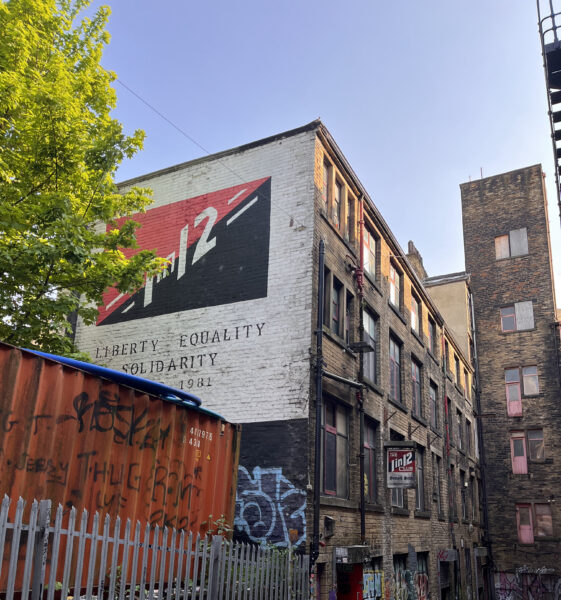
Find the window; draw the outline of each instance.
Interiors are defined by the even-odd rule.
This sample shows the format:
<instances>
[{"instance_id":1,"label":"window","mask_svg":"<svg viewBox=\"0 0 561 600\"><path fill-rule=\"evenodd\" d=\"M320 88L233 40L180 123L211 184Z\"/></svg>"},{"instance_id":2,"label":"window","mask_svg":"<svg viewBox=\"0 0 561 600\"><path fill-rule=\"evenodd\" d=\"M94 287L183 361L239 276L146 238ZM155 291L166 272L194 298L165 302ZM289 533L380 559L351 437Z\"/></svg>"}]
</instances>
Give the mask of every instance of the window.
<instances>
[{"instance_id":1,"label":"window","mask_svg":"<svg viewBox=\"0 0 561 600\"><path fill-rule=\"evenodd\" d=\"M330 192L331 186L331 172L332 168L330 162L324 159L323 168L323 175L322 196L323 208L327 214L328 209Z\"/></svg>"},{"instance_id":2,"label":"window","mask_svg":"<svg viewBox=\"0 0 561 600\"><path fill-rule=\"evenodd\" d=\"M345 320L344 321L344 339L346 344L350 344L351 340L352 313L353 301L353 296L348 290L346 293Z\"/></svg>"},{"instance_id":3,"label":"window","mask_svg":"<svg viewBox=\"0 0 561 600\"><path fill-rule=\"evenodd\" d=\"M436 385L431 381L429 388L430 414L430 422L433 428L438 429L438 405L437 401L438 391Z\"/></svg>"},{"instance_id":4,"label":"window","mask_svg":"<svg viewBox=\"0 0 561 600\"><path fill-rule=\"evenodd\" d=\"M522 416L522 408L520 388L520 379L519 368L514 369L505 369L505 381L507 405L507 414L510 416Z\"/></svg>"},{"instance_id":5,"label":"window","mask_svg":"<svg viewBox=\"0 0 561 600\"><path fill-rule=\"evenodd\" d=\"M457 493L456 482L455 469L454 465L450 465L450 509L451 515L450 515L452 519L457 519L457 502L456 497Z\"/></svg>"},{"instance_id":6,"label":"window","mask_svg":"<svg viewBox=\"0 0 561 600\"><path fill-rule=\"evenodd\" d=\"M501 319L501 328L503 332L516 331L516 320L514 304L500 309Z\"/></svg>"},{"instance_id":7,"label":"window","mask_svg":"<svg viewBox=\"0 0 561 600\"><path fill-rule=\"evenodd\" d=\"M411 365L411 371L412 393L412 412L418 416L422 416L422 405L421 382L421 368L419 364L412 358Z\"/></svg>"},{"instance_id":8,"label":"window","mask_svg":"<svg viewBox=\"0 0 561 600\"><path fill-rule=\"evenodd\" d=\"M378 337L377 333L378 323L377 319L367 310L363 310L363 333L364 341L370 345L373 350L372 351L363 353L363 364L364 376L373 383L377 383L377 341Z\"/></svg>"},{"instance_id":9,"label":"window","mask_svg":"<svg viewBox=\"0 0 561 600\"><path fill-rule=\"evenodd\" d=\"M391 488L391 505L400 508L404 508L406 503L406 497L402 488ZM404 441L404 436L390 429L390 441Z\"/></svg>"},{"instance_id":10,"label":"window","mask_svg":"<svg viewBox=\"0 0 561 600\"><path fill-rule=\"evenodd\" d=\"M364 488L365 502L374 503L377 501L376 462L376 426L372 423L366 423L364 435Z\"/></svg>"},{"instance_id":11,"label":"window","mask_svg":"<svg viewBox=\"0 0 561 600\"><path fill-rule=\"evenodd\" d=\"M342 283L330 272L328 268L325 268L324 275L324 313L323 324L335 334L344 340L347 344L351 342L352 333L354 297L350 291L346 290Z\"/></svg>"},{"instance_id":12,"label":"window","mask_svg":"<svg viewBox=\"0 0 561 600\"><path fill-rule=\"evenodd\" d=\"M527 434L528 442L528 452L530 460L543 460L545 457L543 429L537 429L535 430L528 430Z\"/></svg>"},{"instance_id":13,"label":"window","mask_svg":"<svg viewBox=\"0 0 561 600\"><path fill-rule=\"evenodd\" d=\"M441 488L441 458L434 454L433 455L433 494L436 498L437 507L438 515L443 515L442 497Z\"/></svg>"},{"instance_id":14,"label":"window","mask_svg":"<svg viewBox=\"0 0 561 600\"><path fill-rule=\"evenodd\" d=\"M527 367L505 369L505 380L507 403L507 412L509 416L522 416L521 387L520 385L522 377L523 388L523 395L528 396L537 395L539 392L539 383L537 370L537 366L525 366Z\"/></svg>"},{"instance_id":15,"label":"window","mask_svg":"<svg viewBox=\"0 0 561 600\"><path fill-rule=\"evenodd\" d=\"M348 422L347 411L340 405L326 398L324 404L322 430L323 438L322 442L323 453L322 457L323 469L323 490L325 494L346 498L348 494Z\"/></svg>"},{"instance_id":16,"label":"window","mask_svg":"<svg viewBox=\"0 0 561 600\"><path fill-rule=\"evenodd\" d=\"M501 330L504 332L520 331L533 329L534 325L533 306L532 301L525 301L502 307L500 310L501 324Z\"/></svg>"},{"instance_id":17,"label":"window","mask_svg":"<svg viewBox=\"0 0 561 600\"><path fill-rule=\"evenodd\" d=\"M400 508L404 508L404 494L402 488L391 488L391 505Z\"/></svg>"},{"instance_id":18,"label":"window","mask_svg":"<svg viewBox=\"0 0 561 600\"><path fill-rule=\"evenodd\" d=\"M422 585L418 576L424 574L422 581L428 581L428 560L429 552L417 552L417 569L415 577L415 582L417 593L417 597L421 597L424 595L420 593L418 586Z\"/></svg>"},{"instance_id":19,"label":"window","mask_svg":"<svg viewBox=\"0 0 561 600\"><path fill-rule=\"evenodd\" d=\"M343 191L343 187L340 182L336 181L335 183L333 199L333 204L332 217L334 226L339 229L341 225L342 201Z\"/></svg>"},{"instance_id":20,"label":"window","mask_svg":"<svg viewBox=\"0 0 561 600\"><path fill-rule=\"evenodd\" d=\"M371 278L376 279L376 271L377 239L369 229L365 228L364 232L363 247L363 269Z\"/></svg>"},{"instance_id":21,"label":"window","mask_svg":"<svg viewBox=\"0 0 561 600\"><path fill-rule=\"evenodd\" d=\"M467 399L468 397L468 400L470 396L469 389L469 381L468 374L467 370L464 369L464 393Z\"/></svg>"},{"instance_id":22,"label":"window","mask_svg":"<svg viewBox=\"0 0 561 600\"><path fill-rule=\"evenodd\" d=\"M466 453L468 456L471 455L472 447L472 432L471 423L466 417L466 423L465 421L466 428L465 433L466 431Z\"/></svg>"},{"instance_id":23,"label":"window","mask_svg":"<svg viewBox=\"0 0 561 600\"><path fill-rule=\"evenodd\" d=\"M476 519L476 515L475 494L475 478L470 476L469 481L469 497L471 508L471 519L473 523Z\"/></svg>"},{"instance_id":24,"label":"window","mask_svg":"<svg viewBox=\"0 0 561 600\"><path fill-rule=\"evenodd\" d=\"M456 410L456 425L458 440L458 447L461 451L465 449L464 441L463 428L463 420L461 411Z\"/></svg>"},{"instance_id":25,"label":"window","mask_svg":"<svg viewBox=\"0 0 561 600\"><path fill-rule=\"evenodd\" d=\"M497 260L505 258L509 258L510 256L509 242L508 235L503 235L495 238L495 246L496 258Z\"/></svg>"},{"instance_id":26,"label":"window","mask_svg":"<svg viewBox=\"0 0 561 600\"><path fill-rule=\"evenodd\" d=\"M343 287L342 283L333 276L333 281L331 297L331 330L342 337L343 319L342 319Z\"/></svg>"},{"instance_id":27,"label":"window","mask_svg":"<svg viewBox=\"0 0 561 600\"><path fill-rule=\"evenodd\" d=\"M518 534L518 540L522 543L533 543L534 541L532 517L531 504L517 504L516 507L517 524Z\"/></svg>"},{"instance_id":28,"label":"window","mask_svg":"<svg viewBox=\"0 0 561 600\"><path fill-rule=\"evenodd\" d=\"M496 260L512 257L524 255L528 254L527 228L524 228L510 231L508 235L502 235L495 238L495 246Z\"/></svg>"},{"instance_id":29,"label":"window","mask_svg":"<svg viewBox=\"0 0 561 600\"><path fill-rule=\"evenodd\" d=\"M537 537L553 537L553 532L551 506L548 504L536 504L534 505L536 521L536 533Z\"/></svg>"},{"instance_id":30,"label":"window","mask_svg":"<svg viewBox=\"0 0 561 600\"><path fill-rule=\"evenodd\" d=\"M523 431L517 431L515 432L511 432L510 439L511 450L512 472L515 474L526 474L528 471L527 466L526 445L525 436Z\"/></svg>"},{"instance_id":31,"label":"window","mask_svg":"<svg viewBox=\"0 0 561 600\"><path fill-rule=\"evenodd\" d=\"M433 355L433 356L437 356L437 341L436 324L429 316L428 323L428 348Z\"/></svg>"},{"instance_id":32,"label":"window","mask_svg":"<svg viewBox=\"0 0 561 600\"><path fill-rule=\"evenodd\" d=\"M453 416L451 410L451 402L450 398L446 398L446 412L447 426L448 432L449 442L452 443L454 438L453 423Z\"/></svg>"},{"instance_id":33,"label":"window","mask_svg":"<svg viewBox=\"0 0 561 600\"><path fill-rule=\"evenodd\" d=\"M390 373L390 387L389 394L390 398L397 402L401 403L401 391L400 368L400 356L401 348L399 342L390 336L389 343Z\"/></svg>"},{"instance_id":34,"label":"window","mask_svg":"<svg viewBox=\"0 0 561 600\"><path fill-rule=\"evenodd\" d=\"M461 375L459 358L455 355L454 358L455 371L456 385L461 388Z\"/></svg>"},{"instance_id":35,"label":"window","mask_svg":"<svg viewBox=\"0 0 561 600\"><path fill-rule=\"evenodd\" d=\"M348 190L347 192L346 205L346 218L344 232L344 236L347 241L351 241L354 237L353 233L354 231L354 218L355 202L353 197Z\"/></svg>"},{"instance_id":36,"label":"window","mask_svg":"<svg viewBox=\"0 0 561 600\"><path fill-rule=\"evenodd\" d=\"M537 366L528 366L522 368L523 380L523 388L525 396L537 395L539 392L539 384L538 379Z\"/></svg>"},{"instance_id":37,"label":"window","mask_svg":"<svg viewBox=\"0 0 561 600\"><path fill-rule=\"evenodd\" d=\"M553 537L553 527L551 509L550 504L546 503L526 503L516 505L516 513L518 534L518 538L521 543L534 543L534 535L537 537Z\"/></svg>"},{"instance_id":38,"label":"window","mask_svg":"<svg viewBox=\"0 0 561 600\"><path fill-rule=\"evenodd\" d=\"M401 275L396 269L393 264L390 264L390 273L389 277L390 285L390 301L396 308L401 309Z\"/></svg>"},{"instance_id":39,"label":"window","mask_svg":"<svg viewBox=\"0 0 561 600\"><path fill-rule=\"evenodd\" d=\"M425 498L424 475L424 453L421 449L416 452L416 463L415 467L416 485L415 491L416 495L416 509L420 511L425 511Z\"/></svg>"},{"instance_id":40,"label":"window","mask_svg":"<svg viewBox=\"0 0 561 600\"><path fill-rule=\"evenodd\" d=\"M461 497L461 503L462 519L466 521L468 516L467 509L467 491L466 480L464 471L460 471L460 475Z\"/></svg>"},{"instance_id":41,"label":"window","mask_svg":"<svg viewBox=\"0 0 561 600\"><path fill-rule=\"evenodd\" d=\"M328 268L324 268L324 307L323 324L329 328L330 322L330 317L331 313L330 308L331 284L332 284L331 274Z\"/></svg>"},{"instance_id":42,"label":"window","mask_svg":"<svg viewBox=\"0 0 561 600\"><path fill-rule=\"evenodd\" d=\"M412 295L411 300L411 328L415 333L420 334L420 328L421 312L420 314L421 305L419 301L416 297Z\"/></svg>"},{"instance_id":43,"label":"window","mask_svg":"<svg viewBox=\"0 0 561 600\"><path fill-rule=\"evenodd\" d=\"M445 340L445 369L448 374L450 371L450 359L449 348L449 344L447 340Z\"/></svg>"}]
</instances>

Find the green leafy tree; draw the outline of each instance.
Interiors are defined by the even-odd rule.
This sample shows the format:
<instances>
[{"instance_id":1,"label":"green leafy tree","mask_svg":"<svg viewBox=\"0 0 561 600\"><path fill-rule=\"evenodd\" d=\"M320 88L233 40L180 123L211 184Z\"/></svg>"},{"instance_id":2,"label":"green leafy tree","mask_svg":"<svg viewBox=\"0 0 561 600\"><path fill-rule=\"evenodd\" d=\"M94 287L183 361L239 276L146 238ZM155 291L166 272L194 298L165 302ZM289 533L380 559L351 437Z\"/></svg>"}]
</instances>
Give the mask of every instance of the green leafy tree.
<instances>
[{"instance_id":1,"label":"green leafy tree","mask_svg":"<svg viewBox=\"0 0 561 600\"><path fill-rule=\"evenodd\" d=\"M114 285L122 292L130 292L142 286L146 272L153 275L164 267L165 261L150 251L140 251L127 259L121 249L134 248L136 223L117 219L144 210L150 199L150 191L136 187L120 194L113 179L118 164L141 148L144 132L138 131L131 136L124 135L121 124L109 115L117 100L111 85L116 76L99 65L102 51L109 38L105 28L110 9L102 7L90 18L83 16L90 0L0 0L0 339L13 344L69 355L77 352L69 336L68 314L76 313L87 323L95 322L104 291Z\"/></svg>"}]
</instances>

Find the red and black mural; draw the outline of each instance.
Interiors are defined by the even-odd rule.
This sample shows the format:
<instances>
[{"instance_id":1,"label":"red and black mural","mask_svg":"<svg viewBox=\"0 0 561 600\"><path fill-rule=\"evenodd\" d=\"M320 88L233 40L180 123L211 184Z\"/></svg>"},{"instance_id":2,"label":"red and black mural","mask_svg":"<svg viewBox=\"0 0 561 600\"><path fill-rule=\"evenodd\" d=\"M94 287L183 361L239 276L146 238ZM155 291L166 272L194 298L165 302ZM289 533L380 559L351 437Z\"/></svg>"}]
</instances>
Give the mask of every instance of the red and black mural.
<instances>
[{"instance_id":1,"label":"red and black mural","mask_svg":"<svg viewBox=\"0 0 561 600\"><path fill-rule=\"evenodd\" d=\"M111 324L169 313L266 297L269 257L271 181L270 177L151 209L132 218L142 225L137 231L138 248L156 249L157 255L171 260L168 269L162 274L147 281L144 287L133 295L120 294L115 288L104 295L104 306L100 308L97 325Z\"/></svg>"}]
</instances>

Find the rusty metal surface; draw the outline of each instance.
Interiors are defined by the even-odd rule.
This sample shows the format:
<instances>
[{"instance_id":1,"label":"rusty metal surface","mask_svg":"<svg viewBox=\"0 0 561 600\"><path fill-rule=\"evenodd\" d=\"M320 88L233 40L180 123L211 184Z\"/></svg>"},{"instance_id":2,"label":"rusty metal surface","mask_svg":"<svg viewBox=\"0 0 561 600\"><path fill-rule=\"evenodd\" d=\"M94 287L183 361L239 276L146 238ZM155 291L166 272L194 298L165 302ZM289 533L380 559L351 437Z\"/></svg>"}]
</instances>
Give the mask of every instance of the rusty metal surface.
<instances>
[{"instance_id":1,"label":"rusty metal surface","mask_svg":"<svg viewBox=\"0 0 561 600\"><path fill-rule=\"evenodd\" d=\"M197 532L213 528L209 515L216 519L223 515L230 524L233 520L239 441L239 428L206 411L182 407L7 345L0 343L0 493L23 498L27 501L46 499L62 504L66 511L73 507L133 520Z\"/></svg>"}]
</instances>

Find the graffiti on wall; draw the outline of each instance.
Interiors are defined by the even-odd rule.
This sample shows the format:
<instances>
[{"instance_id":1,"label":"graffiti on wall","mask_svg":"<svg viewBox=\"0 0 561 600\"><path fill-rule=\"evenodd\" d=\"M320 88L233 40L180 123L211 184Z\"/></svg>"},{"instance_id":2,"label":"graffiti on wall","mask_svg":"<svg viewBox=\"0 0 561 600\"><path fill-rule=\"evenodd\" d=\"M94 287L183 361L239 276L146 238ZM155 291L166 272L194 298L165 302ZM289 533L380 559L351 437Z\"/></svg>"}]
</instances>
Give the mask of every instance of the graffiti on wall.
<instances>
[{"instance_id":1,"label":"graffiti on wall","mask_svg":"<svg viewBox=\"0 0 561 600\"><path fill-rule=\"evenodd\" d=\"M515 573L501 572L495 573L495 588L497 600L561 600L561 579L553 575L541 573L539 569L538 571L532 573L519 571Z\"/></svg>"},{"instance_id":2,"label":"graffiti on wall","mask_svg":"<svg viewBox=\"0 0 561 600\"><path fill-rule=\"evenodd\" d=\"M135 319L265 297L267 293L270 223L271 177L240 185L161 206L133 216L133 220L141 225L137 232L138 249L123 251L127 257L142 249L153 249L161 257L169 260L167 271L147 280L144 287L133 295L123 294L113 288L104 295L103 305L99 310L98 325L114 324Z\"/></svg>"},{"instance_id":3,"label":"graffiti on wall","mask_svg":"<svg viewBox=\"0 0 561 600\"><path fill-rule=\"evenodd\" d=\"M245 467L240 466L238 472L238 482L236 498L236 509L234 525L236 530L248 536L251 541L259 543L273 543L280 546L286 546L290 543L296 546L305 543L306 533L306 491L297 488L283 475L282 468L265 468L255 467L251 475Z\"/></svg>"},{"instance_id":4,"label":"graffiti on wall","mask_svg":"<svg viewBox=\"0 0 561 600\"><path fill-rule=\"evenodd\" d=\"M394 573L393 590L393 596L394 600L429 600L429 584L428 573L408 570L398 570Z\"/></svg>"},{"instance_id":5,"label":"graffiti on wall","mask_svg":"<svg viewBox=\"0 0 561 600\"><path fill-rule=\"evenodd\" d=\"M384 575L382 571L372 569L368 567L364 567L363 572L363 600L377 600L384 596Z\"/></svg>"}]
</instances>

